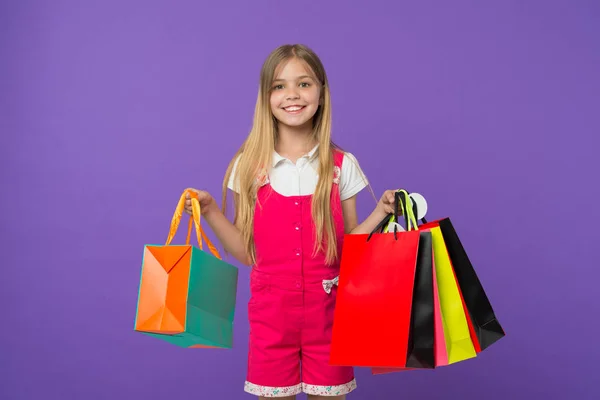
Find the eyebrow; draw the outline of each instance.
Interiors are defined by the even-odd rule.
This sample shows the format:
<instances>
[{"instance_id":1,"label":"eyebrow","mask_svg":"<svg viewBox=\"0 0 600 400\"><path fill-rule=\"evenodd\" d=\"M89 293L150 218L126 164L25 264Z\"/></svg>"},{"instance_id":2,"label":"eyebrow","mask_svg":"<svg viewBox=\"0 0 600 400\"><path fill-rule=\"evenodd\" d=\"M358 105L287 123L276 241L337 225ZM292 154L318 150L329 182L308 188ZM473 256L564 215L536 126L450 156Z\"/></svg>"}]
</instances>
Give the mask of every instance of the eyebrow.
<instances>
[{"instance_id":1,"label":"eyebrow","mask_svg":"<svg viewBox=\"0 0 600 400\"><path fill-rule=\"evenodd\" d=\"M296 80L300 80L303 79L308 78L316 82L317 80L311 76L307 75L301 75L303 76L299 76ZM276 79L272 81L274 82L285 81L284 79Z\"/></svg>"}]
</instances>

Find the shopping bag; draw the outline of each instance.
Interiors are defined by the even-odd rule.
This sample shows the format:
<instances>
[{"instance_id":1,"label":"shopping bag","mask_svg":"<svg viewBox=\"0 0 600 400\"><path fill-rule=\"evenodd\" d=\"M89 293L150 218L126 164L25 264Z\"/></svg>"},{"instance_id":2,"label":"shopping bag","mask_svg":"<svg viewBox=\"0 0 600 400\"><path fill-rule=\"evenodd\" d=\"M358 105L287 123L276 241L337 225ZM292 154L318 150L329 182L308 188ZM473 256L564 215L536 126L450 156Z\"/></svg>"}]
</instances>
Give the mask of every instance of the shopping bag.
<instances>
[{"instance_id":1,"label":"shopping bag","mask_svg":"<svg viewBox=\"0 0 600 400\"><path fill-rule=\"evenodd\" d=\"M413 292L413 299L411 307L411 320L409 336L406 367L411 368L435 368L435 354L434 350L435 332L434 300L433 289L433 268L435 268L433 260L434 255L432 245L432 239L431 232L422 230L420 234L418 257Z\"/></svg>"},{"instance_id":2,"label":"shopping bag","mask_svg":"<svg viewBox=\"0 0 600 400\"><path fill-rule=\"evenodd\" d=\"M393 215L383 220L371 234L349 234L345 236L342 251L336 304L332 331L330 361L331 365L379 367L397 367L406 365L411 319L411 308L421 232L416 231L379 233L380 228L389 222Z\"/></svg>"},{"instance_id":3,"label":"shopping bag","mask_svg":"<svg viewBox=\"0 0 600 400\"><path fill-rule=\"evenodd\" d=\"M411 307L411 315L409 331L407 354L406 368L424 368L429 369L435 367L435 354L434 350L435 332L434 298L433 287L433 274L434 264L431 232L421 229L413 289L413 295ZM412 230L417 228L417 223L412 209L407 207L409 201L408 192L399 190L395 194L395 206L396 220L400 219L398 214L400 210L404 216L406 229Z\"/></svg>"},{"instance_id":4,"label":"shopping bag","mask_svg":"<svg viewBox=\"0 0 600 400\"><path fill-rule=\"evenodd\" d=\"M146 245L144 248L134 329L138 332L163 340L177 346L189 348L231 348L233 343L233 323L237 293L238 269L223 260L215 247L206 236L200 223L200 204L192 192L193 213L189 221L187 238L185 245L171 245L180 222L187 192L183 192L172 219L169 235L164 245ZM193 223L198 241L198 247L189 244ZM202 239L207 243L211 255L203 250Z\"/></svg>"},{"instance_id":5,"label":"shopping bag","mask_svg":"<svg viewBox=\"0 0 600 400\"><path fill-rule=\"evenodd\" d=\"M437 220L429 222L424 220L419 229L425 229L433 227L438 228L446 246L456 280L460 288L461 296L468 314L467 315L473 335L474 342L478 351L484 350L505 336L505 332L496 315L489 299L449 217Z\"/></svg>"},{"instance_id":6,"label":"shopping bag","mask_svg":"<svg viewBox=\"0 0 600 400\"><path fill-rule=\"evenodd\" d=\"M467 313L464 307L459 287L454 275L453 268L440 228L436 226L428 228L432 234L434 253L434 260L440 305L448 360L448 365L473 358L477 355L473 342L467 319Z\"/></svg>"}]
</instances>

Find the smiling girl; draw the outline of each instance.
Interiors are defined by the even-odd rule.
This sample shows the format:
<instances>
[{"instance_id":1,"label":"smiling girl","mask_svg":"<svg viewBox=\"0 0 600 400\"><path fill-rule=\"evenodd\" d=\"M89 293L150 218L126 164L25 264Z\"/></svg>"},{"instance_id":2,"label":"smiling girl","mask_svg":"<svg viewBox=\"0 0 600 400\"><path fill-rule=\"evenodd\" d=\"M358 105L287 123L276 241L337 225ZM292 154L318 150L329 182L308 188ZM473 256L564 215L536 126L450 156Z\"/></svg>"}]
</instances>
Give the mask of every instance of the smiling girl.
<instances>
[{"instance_id":1,"label":"smiling girl","mask_svg":"<svg viewBox=\"0 0 600 400\"><path fill-rule=\"evenodd\" d=\"M369 217L359 225L356 209L356 195L368 185L354 156L334 145L331 140L331 104L328 80L322 62L312 50L302 45L285 45L274 50L263 64L252 130L230 163L223 183L223 206L221 211L214 198L207 192L194 189L199 199L203 216L227 252L244 264L252 266L250 278L251 297L248 304L250 331L248 366L245 391L263 398L277 397L291 399L303 391L311 399L344 399L356 386L353 368L329 365L330 344L342 245L345 234L370 233L388 213L393 213L394 190L386 190ZM235 216L232 224L225 216L227 190L234 192ZM191 214L191 204L188 197L185 210Z\"/></svg>"}]
</instances>

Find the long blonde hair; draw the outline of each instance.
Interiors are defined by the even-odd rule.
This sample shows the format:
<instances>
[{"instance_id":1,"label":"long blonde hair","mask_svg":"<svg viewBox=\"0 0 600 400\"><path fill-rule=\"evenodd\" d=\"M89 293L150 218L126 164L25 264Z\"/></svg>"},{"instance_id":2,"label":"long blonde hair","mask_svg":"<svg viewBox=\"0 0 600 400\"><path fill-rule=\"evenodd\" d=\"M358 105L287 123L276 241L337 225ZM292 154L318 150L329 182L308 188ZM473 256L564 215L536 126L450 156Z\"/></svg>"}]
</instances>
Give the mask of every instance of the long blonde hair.
<instances>
[{"instance_id":1,"label":"long blonde hair","mask_svg":"<svg viewBox=\"0 0 600 400\"><path fill-rule=\"evenodd\" d=\"M305 63L314 74L321 87L320 98L321 103L313 119L313 137L318 142L319 178L312 200L313 222L316 228L315 252L325 251L326 263L333 263L338 257L336 234L330 204L334 165L333 150L339 147L331 141L331 101L328 80L323 64L316 54L306 46L297 44L280 46L268 56L261 69L259 90L256 102L252 129L246 139L238 150L228 166L223 183L222 211L226 213L228 183L235 163L239 160L235 169L234 186L239 193L236 197L234 223L240 229L246 250L254 264L257 260L253 240L253 226L254 210L257 198L257 177L267 172L271 164L277 136L277 123L271 111L270 102L271 89L276 72L283 62L295 58Z\"/></svg>"}]
</instances>

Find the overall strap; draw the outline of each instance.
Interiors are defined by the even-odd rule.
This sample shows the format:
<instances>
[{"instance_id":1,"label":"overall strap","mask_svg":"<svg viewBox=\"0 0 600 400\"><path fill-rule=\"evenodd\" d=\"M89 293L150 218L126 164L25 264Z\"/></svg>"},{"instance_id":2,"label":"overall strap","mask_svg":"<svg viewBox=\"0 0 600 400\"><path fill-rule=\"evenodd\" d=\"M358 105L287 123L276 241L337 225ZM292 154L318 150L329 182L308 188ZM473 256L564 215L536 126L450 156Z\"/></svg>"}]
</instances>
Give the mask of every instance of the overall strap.
<instances>
[{"instance_id":1,"label":"overall strap","mask_svg":"<svg viewBox=\"0 0 600 400\"><path fill-rule=\"evenodd\" d=\"M344 152L340 150L336 149L334 149L333 152L334 162L334 166L341 168L342 166L343 161L344 157Z\"/></svg>"}]
</instances>

